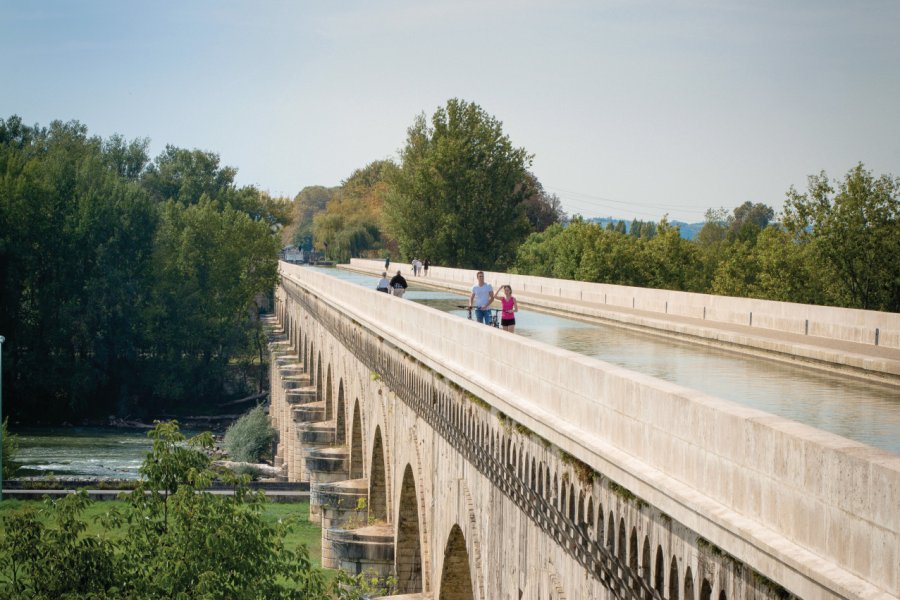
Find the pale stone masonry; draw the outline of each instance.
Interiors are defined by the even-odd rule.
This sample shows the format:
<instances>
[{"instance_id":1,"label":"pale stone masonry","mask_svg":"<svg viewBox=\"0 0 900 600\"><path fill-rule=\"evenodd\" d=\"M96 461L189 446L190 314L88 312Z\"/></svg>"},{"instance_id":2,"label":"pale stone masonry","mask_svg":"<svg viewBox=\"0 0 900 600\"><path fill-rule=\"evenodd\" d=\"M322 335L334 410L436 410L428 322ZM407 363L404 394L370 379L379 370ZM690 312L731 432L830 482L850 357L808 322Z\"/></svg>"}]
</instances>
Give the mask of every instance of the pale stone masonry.
<instances>
[{"instance_id":1,"label":"pale stone masonry","mask_svg":"<svg viewBox=\"0 0 900 600\"><path fill-rule=\"evenodd\" d=\"M385 567L400 578L398 593L423 593L438 598L605 598L609 597L726 598L795 596L805 598L896 598L900 579L900 456L581 356L516 337L284 263L275 305L285 344L276 346L280 358L288 350L307 374L325 414L332 410L336 450L347 453L347 478L369 480L368 507L382 506L395 538L394 563ZM273 360L272 419L280 434L279 455L284 460L306 452L297 444L301 423L288 417L279 368ZM896 348L896 326L879 322L880 349ZM858 336L873 324L864 320L855 326L832 329L836 338Z\"/></svg>"}]
</instances>

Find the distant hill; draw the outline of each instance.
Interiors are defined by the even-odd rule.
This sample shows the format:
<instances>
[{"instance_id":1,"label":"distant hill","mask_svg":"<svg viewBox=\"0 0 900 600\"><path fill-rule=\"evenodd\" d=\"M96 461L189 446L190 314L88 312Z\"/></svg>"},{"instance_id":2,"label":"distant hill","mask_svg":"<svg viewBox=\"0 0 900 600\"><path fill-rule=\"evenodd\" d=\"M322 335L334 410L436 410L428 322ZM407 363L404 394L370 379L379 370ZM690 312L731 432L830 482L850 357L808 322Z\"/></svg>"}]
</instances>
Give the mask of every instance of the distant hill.
<instances>
[{"instance_id":1,"label":"distant hill","mask_svg":"<svg viewBox=\"0 0 900 600\"><path fill-rule=\"evenodd\" d=\"M697 223L689 223L677 221L670 221L670 224L679 227L680 236L685 239L693 240L705 223L701 222ZM594 217L596 218L585 219L590 222L598 223L601 227L606 228L612 222L614 226L621 221L625 223L626 232L629 230L632 220L621 219L610 217Z\"/></svg>"}]
</instances>

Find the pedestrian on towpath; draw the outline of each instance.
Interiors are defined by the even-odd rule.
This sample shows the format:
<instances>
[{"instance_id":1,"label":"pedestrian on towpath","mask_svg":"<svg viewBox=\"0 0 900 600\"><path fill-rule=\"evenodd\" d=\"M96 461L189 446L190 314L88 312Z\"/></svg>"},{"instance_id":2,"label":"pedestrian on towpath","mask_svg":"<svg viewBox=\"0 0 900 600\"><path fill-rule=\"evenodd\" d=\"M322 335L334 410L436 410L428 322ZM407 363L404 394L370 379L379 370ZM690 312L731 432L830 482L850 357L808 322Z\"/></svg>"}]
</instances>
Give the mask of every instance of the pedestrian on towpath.
<instances>
[{"instance_id":1,"label":"pedestrian on towpath","mask_svg":"<svg viewBox=\"0 0 900 600\"><path fill-rule=\"evenodd\" d=\"M393 295L399 298L402 298L408 286L407 282L402 275L400 270L398 270L396 275L390 280L390 286L393 291Z\"/></svg>"},{"instance_id":2,"label":"pedestrian on towpath","mask_svg":"<svg viewBox=\"0 0 900 600\"><path fill-rule=\"evenodd\" d=\"M428 271L430 264L430 260L429 258L425 258L423 265L423 276L427 277L428 275Z\"/></svg>"},{"instance_id":3,"label":"pedestrian on towpath","mask_svg":"<svg viewBox=\"0 0 900 600\"><path fill-rule=\"evenodd\" d=\"M476 274L477 283L473 286L468 305L468 309L475 308L476 321L481 322L487 325L492 325L490 305L493 301L495 296L494 291L492 286L484 281L484 273L480 271Z\"/></svg>"},{"instance_id":4,"label":"pedestrian on towpath","mask_svg":"<svg viewBox=\"0 0 900 600\"><path fill-rule=\"evenodd\" d=\"M380 292L386 293L390 293L390 283L387 277L387 272L383 272L381 278L376 286L376 290Z\"/></svg>"},{"instance_id":5,"label":"pedestrian on towpath","mask_svg":"<svg viewBox=\"0 0 900 600\"><path fill-rule=\"evenodd\" d=\"M512 333L515 331L515 313L518 309L516 300L512 293L511 285L502 285L501 289L504 295L499 297L501 304L501 326L503 330Z\"/></svg>"}]
</instances>

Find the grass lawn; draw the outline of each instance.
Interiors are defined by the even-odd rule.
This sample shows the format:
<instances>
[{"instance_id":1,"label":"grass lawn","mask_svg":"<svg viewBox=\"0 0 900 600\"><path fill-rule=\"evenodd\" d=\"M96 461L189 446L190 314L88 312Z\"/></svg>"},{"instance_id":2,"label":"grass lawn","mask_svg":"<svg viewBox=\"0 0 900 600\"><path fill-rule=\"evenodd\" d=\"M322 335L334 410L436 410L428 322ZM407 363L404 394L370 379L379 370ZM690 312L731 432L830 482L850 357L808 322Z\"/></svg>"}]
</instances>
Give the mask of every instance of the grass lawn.
<instances>
[{"instance_id":1,"label":"grass lawn","mask_svg":"<svg viewBox=\"0 0 900 600\"><path fill-rule=\"evenodd\" d=\"M298 503L268 503L263 513L264 519L269 523L295 516L295 523L285 540L286 546L292 549L304 543L308 547L310 558L315 566L321 566L321 528L308 520L309 502ZM82 515L82 520L88 524L86 535L97 535L104 531L95 521L95 517L102 515L114 507L123 510L127 503L120 501L97 501L92 503ZM23 510L27 507L38 510L44 506L42 502L30 500L5 500L0 503L0 537L6 535L1 518ZM106 537L115 540L126 535L123 529L106 531Z\"/></svg>"}]
</instances>

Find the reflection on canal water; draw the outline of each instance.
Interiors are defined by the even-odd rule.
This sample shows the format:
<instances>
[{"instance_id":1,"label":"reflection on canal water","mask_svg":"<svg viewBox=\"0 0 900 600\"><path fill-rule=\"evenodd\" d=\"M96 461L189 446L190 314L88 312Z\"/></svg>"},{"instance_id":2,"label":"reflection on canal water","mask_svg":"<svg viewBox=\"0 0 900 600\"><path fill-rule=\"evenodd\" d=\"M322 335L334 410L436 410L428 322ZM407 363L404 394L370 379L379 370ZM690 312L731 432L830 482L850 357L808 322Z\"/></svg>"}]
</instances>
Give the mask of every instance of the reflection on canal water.
<instances>
[{"instance_id":1,"label":"reflection on canal water","mask_svg":"<svg viewBox=\"0 0 900 600\"><path fill-rule=\"evenodd\" d=\"M900 391L895 387L869 383L816 370L706 347L607 325L586 322L528 310L521 310L517 315L516 334L594 358L718 397L784 417L895 453L900 454ZM410 288L404 298L465 318L467 312L457 308L468 300L460 294L415 288L415 279L410 278ZM337 269L320 269L324 273L373 289L377 278Z\"/></svg>"}]
</instances>

